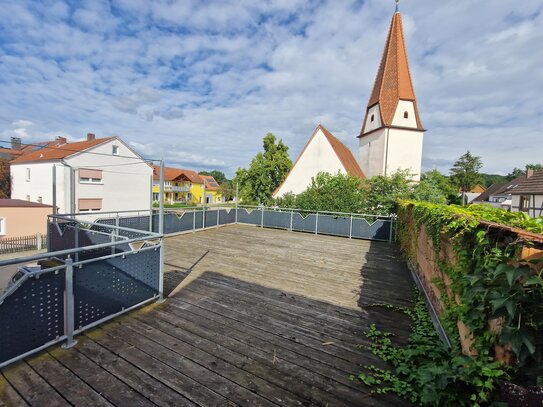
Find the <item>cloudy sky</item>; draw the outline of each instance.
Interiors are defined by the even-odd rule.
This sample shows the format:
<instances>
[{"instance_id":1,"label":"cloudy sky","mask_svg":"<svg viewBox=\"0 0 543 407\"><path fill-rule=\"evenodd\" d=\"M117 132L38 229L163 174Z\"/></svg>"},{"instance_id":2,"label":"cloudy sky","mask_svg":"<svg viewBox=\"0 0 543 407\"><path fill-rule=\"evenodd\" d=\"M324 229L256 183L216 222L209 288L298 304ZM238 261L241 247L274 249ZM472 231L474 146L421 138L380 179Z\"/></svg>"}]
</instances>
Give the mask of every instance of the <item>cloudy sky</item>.
<instances>
[{"instance_id":1,"label":"cloudy sky","mask_svg":"<svg viewBox=\"0 0 543 407\"><path fill-rule=\"evenodd\" d=\"M91 131L99 137L118 135L148 158L165 158L167 165L199 169L220 169L232 176L237 167L247 166L267 132L272 132L288 144L294 160L319 122L356 152L358 135L394 8L394 0L337 1L267 0L212 1L188 0L44 1L0 0L0 141L19 135L26 143L62 135L74 140ZM423 167L448 171L453 161L468 149L482 157L486 172L506 173L529 162L543 162L543 46L543 2L539 0L447 0L404 0L401 4L408 54L422 120L426 128Z\"/></svg>"}]
</instances>

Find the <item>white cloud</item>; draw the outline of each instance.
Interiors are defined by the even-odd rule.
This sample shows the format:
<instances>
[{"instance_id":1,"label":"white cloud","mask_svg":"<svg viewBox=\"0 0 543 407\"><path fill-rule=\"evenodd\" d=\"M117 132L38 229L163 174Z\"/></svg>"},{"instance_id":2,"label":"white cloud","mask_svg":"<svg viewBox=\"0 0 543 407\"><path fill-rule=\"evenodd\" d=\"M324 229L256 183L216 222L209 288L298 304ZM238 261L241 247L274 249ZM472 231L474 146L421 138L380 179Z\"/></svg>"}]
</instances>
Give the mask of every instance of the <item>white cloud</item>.
<instances>
[{"instance_id":1,"label":"white cloud","mask_svg":"<svg viewBox=\"0 0 543 407\"><path fill-rule=\"evenodd\" d=\"M357 138L379 62L394 5L378 0L337 2L283 1L250 1L228 2L119 0L112 2L91 1L72 4L58 1L42 5L20 2L5 4L0 10L3 26L3 40L0 46L0 94L0 131L3 138L19 133L26 142L62 134L81 139L89 131L101 136L119 135L147 157L164 157L170 165L191 166L197 169L216 166L232 175L237 167L245 166L261 147L262 137L270 130L287 143L294 159L320 121L357 154ZM506 172L527 162L541 161L540 141L543 115L539 95L543 84L543 53L537 52L543 39L542 7L540 0L477 2L463 0L436 5L432 0L401 4L411 71L426 132L424 155L425 166L446 170L451 162L468 149L483 157L486 171Z\"/></svg>"}]
</instances>

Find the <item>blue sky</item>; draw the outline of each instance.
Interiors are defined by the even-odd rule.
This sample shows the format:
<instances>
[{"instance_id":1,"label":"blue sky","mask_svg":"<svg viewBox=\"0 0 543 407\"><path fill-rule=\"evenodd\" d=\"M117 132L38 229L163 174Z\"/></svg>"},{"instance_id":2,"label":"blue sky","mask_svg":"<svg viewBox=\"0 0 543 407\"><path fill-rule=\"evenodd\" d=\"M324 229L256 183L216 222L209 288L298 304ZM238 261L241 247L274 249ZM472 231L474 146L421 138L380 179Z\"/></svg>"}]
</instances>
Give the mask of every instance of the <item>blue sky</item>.
<instances>
[{"instance_id":1,"label":"blue sky","mask_svg":"<svg viewBox=\"0 0 543 407\"><path fill-rule=\"evenodd\" d=\"M232 176L236 168L246 166L261 147L261 139L271 131L288 145L293 160L320 122L358 155L357 139L394 8L394 0L340 1L279 0L275 1L163 1L133 0L105 1L0 1L0 140L20 135L25 143L62 136L75 140L92 131L99 137L118 135L147 157L164 157L168 165L199 169L220 169ZM401 3L408 54L421 117L426 128L423 165L425 169L437 168L447 172L454 160L468 149L483 158L485 172L506 173L529 162L543 162L543 106L541 95L543 88L543 2L539 0L448 1L406 0Z\"/></svg>"}]
</instances>

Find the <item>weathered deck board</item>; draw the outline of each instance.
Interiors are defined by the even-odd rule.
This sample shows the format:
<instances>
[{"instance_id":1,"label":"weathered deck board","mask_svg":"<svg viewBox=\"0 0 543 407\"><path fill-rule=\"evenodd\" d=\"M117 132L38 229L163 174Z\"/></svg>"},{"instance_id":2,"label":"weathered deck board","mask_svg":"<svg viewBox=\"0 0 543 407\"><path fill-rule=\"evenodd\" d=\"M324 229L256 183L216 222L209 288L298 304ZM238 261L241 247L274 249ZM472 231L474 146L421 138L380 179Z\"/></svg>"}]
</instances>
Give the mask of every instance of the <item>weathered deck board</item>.
<instances>
[{"instance_id":1,"label":"weathered deck board","mask_svg":"<svg viewBox=\"0 0 543 407\"><path fill-rule=\"evenodd\" d=\"M370 306L376 303L387 303L400 306L411 304L411 278L395 247L389 244L237 225L166 238L166 273L164 285L171 298L163 304L149 306L94 329L79 337L79 342L74 348L65 350L58 347L2 370L0 377L0 405L88 405L277 406L313 405L320 406L384 406L408 404L392 396L372 396L368 389L349 380L349 375L358 372L363 364L381 365L380 360L356 345L367 343L363 334L371 323L396 334L399 340L405 340L409 329L408 321L401 312Z\"/></svg>"}]
</instances>

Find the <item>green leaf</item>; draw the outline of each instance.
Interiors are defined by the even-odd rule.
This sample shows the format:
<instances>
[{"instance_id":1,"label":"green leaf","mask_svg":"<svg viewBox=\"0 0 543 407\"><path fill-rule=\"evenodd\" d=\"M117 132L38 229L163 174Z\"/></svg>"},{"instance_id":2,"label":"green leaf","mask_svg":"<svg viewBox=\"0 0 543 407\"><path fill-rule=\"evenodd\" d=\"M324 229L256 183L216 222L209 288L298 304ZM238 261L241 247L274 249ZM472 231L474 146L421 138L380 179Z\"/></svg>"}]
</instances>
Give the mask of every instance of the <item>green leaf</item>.
<instances>
[{"instance_id":1,"label":"green leaf","mask_svg":"<svg viewBox=\"0 0 543 407\"><path fill-rule=\"evenodd\" d=\"M524 284L525 286L536 285L543 285L543 278L542 278L538 276L531 276Z\"/></svg>"},{"instance_id":2,"label":"green leaf","mask_svg":"<svg viewBox=\"0 0 543 407\"><path fill-rule=\"evenodd\" d=\"M493 312L501 308L505 305L508 300L508 298L506 297L501 297L503 298L498 298L490 301L491 304L493 308Z\"/></svg>"}]
</instances>

